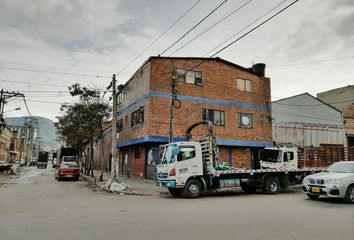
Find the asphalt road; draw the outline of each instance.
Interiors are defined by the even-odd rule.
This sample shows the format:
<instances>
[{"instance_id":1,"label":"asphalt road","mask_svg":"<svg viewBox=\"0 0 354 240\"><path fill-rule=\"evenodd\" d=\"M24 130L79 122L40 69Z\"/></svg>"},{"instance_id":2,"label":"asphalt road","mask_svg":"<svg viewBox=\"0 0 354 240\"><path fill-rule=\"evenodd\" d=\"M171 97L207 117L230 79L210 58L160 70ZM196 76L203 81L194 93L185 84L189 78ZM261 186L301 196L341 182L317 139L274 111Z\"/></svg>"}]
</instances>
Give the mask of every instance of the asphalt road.
<instances>
[{"instance_id":1,"label":"asphalt road","mask_svg":"<svg viewBox=\"0 0 354 240\"><path fill-rule=\"evenodd\" d=\"M167 196L156 197L138 196L124 196L96 193L86 187L85 181L73 182L69 181L61 182L55 181L53 169L39 170L35 168L29 168L17 179L13 179L6 183L0 183L0 240L57 240L70 239L79 240L146 239L150 240L189 239L217 239L284 240L291 239L352 240L354 236L354 205L348 205L342 202L325 199L318 201L309 200L301 193L286 193L275 195L267 195L259 194L251 195L238 193L204 197L199 199L178 199Z\"/></svg>"}]
</instances>

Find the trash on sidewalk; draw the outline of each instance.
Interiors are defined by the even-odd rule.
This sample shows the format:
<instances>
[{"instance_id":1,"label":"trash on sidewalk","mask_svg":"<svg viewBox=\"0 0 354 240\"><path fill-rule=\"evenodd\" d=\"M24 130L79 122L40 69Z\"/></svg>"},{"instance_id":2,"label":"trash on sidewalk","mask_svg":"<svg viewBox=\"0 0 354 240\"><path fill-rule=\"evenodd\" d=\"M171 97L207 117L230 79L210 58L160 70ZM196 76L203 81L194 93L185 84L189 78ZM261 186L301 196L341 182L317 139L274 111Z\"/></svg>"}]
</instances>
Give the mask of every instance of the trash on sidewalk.
<instances>
[{"instance_id":1,"label":"trash on sidewalk","mask_svg":"<svg viewBox=\"0 0 354 240\"><path fill-rule=\"evenodd\" d=\"M17 164L15 164L11 166L11 173L13 174L17 174L19 171L19 165Z\"/></svg>"},{"instance_id":2,"label":"trash on sidewalk","mask_svg":"<svg viewBox=\"0 0 354 240\"><path fill-rule=\"evenodd\" d=\"M127 189L127 184L123 182L120 183L116 182L112 182L112 180L109 180L105 183L107 184L102 185L101 188L107 191L114 192L120 192Z\"/></svg>"}]
</instances>

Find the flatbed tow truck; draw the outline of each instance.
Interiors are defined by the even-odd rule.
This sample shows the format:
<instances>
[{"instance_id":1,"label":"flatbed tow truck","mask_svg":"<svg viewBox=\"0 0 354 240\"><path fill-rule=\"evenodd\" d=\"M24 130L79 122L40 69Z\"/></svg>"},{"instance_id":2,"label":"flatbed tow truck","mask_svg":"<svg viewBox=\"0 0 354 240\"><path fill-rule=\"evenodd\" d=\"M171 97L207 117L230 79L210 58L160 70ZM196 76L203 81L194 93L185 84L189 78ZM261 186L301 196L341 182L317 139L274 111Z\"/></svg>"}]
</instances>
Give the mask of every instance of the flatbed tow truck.
<instances>
[{"instance_id":1,"label":"flatbed tow truck","mask_svg":"<svg viewBox=\"0 0 354 240\"><path fill-rule=\"evenodd\" d=\"M228 167L223 163L218 161L218 150L213 133L212 124L210 121L203 121L194 124L187 129L186 134L187 141L179 142L174 142L164 145L159 148L159 158L157 166L157 185L168 188L169 193L176 197L184 196L188 198L197 198L209 191L228 188L240 188L247 193L254 193L259 189L268 194L277 194L280 189L286 189L293 184L300 184L305 176L323 170L318 168L298 168L298 154L296 148L276 147L263 149L261 154L260 169L244 169ZM208 125L208 132L206 136L193 138L191 133L193 129L200 125Z\"/></svg>"}]
</instances>

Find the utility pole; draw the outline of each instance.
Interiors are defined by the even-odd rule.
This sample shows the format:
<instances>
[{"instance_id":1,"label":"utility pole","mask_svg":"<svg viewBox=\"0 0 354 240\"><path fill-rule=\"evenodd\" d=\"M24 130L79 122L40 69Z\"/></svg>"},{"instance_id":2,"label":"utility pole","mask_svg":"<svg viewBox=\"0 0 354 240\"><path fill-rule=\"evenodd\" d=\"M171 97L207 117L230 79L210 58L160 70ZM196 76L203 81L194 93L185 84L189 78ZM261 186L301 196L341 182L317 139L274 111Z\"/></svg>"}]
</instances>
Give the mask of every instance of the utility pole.
<instances>
[{"instance_id":1,"label":"utility pole","mask_svg":"<svg viewBox=\"0 0 354 240\"><path fill-rule=\"evenodd\" d=\"M171 95L170 108L169 127L169 143L173 142L173 137L174 116L174 110L176 107L176 109L180 108L181 104L181 102L177 99L176 82L176 73L174 69L172 73L171 84Z\"/></svg>"},{"instance_id":2,"label":"utility pole","mask_svg":"<svg viewBox=\"0 0 354 240\"><path fill-rule=\"evenodd\" d=\"M119 171L119 165L117 164L116 153L117 147L116 149L117 141L117 132L116 128L117 118L117 101L116 82L116 76L117 75L113 74L112 81L112 91L113 105L113 109L112 128L112 146L111 153L112 151L111 166L111 177L112 181L116 181L118 179ZM119 155L118 158L119 160Z\"/></svg>"},{"instance_id":3,"label":"utility pole","mask_svg":"<svg viewBox=\"0 0 354 240\"><path fill-rule=\"evenodd\" d=\"M4 107L7 102L7 99L14 97L24 97L24 94L22 94L18 92L11 92L5 91L2 89L1 88L0 95L0 135L2 131L3 126L4 128L5 126L5 122L3 116L4 111Z\"/></svg>"}]
</instances>

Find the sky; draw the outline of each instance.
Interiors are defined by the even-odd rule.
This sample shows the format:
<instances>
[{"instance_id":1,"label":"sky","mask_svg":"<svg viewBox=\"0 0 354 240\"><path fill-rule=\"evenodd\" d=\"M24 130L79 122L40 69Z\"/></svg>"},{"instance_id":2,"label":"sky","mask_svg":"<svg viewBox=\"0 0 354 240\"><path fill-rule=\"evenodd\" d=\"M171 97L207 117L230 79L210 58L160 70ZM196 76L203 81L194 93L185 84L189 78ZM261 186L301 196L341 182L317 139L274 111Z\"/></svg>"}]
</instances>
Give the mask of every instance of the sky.
<instances>
[{"instance_id":1,"label":"sky","mask_svg":"<svg viewBox=\"0 0 354 240\"><path fill-rule=\"evenodd\" d=\"M5 106L4 117L26 116L30 115L46 117L53 120L60 115L60 103L73 101L67 87L77 82L84 86L105 89L110 83L112 74L117 74L118 84L124 84L149 56L156 56L168 49L162 56L191 57L209 57L224 46L294 1L288 0L125 0L0 0L0 89L19 92L25 94L28 111L22 98L11 98ZM266 63L266 76L271 79L272 101L307 92L313 95L328 90L354 84L354 0L300 0L277 16L215 56L219 57L245 67L260 62ZM232 15L189 44L184 46L188 42L224 16L237 9ZM174 46L167 48L221 4L222 5ZM172 27L166 31L182 14L186 14ZM153 46L146 48L160 36ZM259 19L268 12L269 14Z\"/></svg>"}]
</instances>

